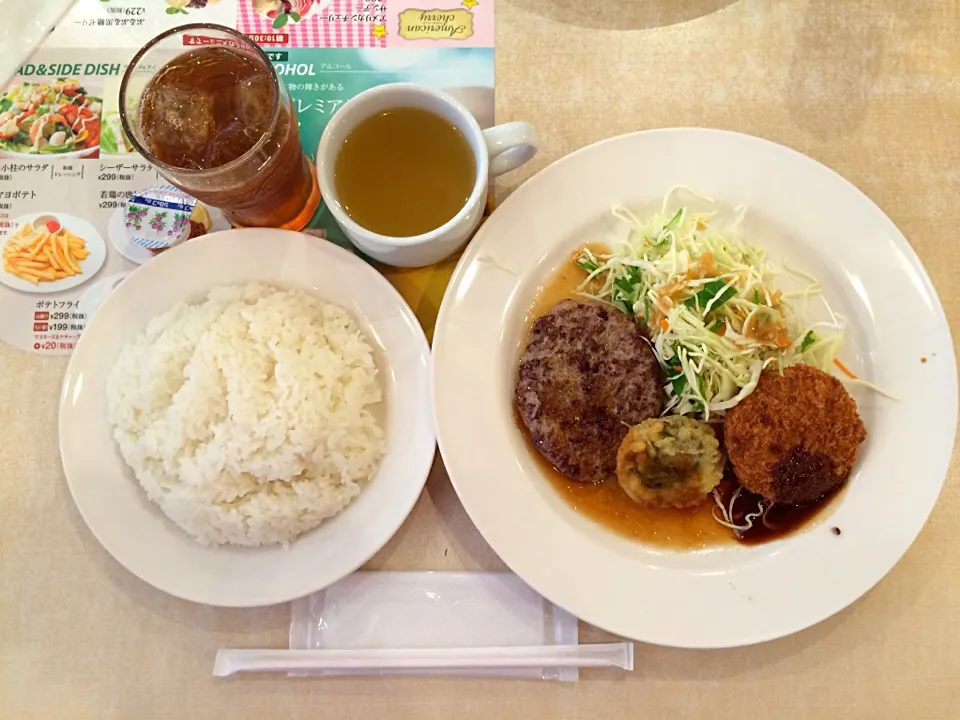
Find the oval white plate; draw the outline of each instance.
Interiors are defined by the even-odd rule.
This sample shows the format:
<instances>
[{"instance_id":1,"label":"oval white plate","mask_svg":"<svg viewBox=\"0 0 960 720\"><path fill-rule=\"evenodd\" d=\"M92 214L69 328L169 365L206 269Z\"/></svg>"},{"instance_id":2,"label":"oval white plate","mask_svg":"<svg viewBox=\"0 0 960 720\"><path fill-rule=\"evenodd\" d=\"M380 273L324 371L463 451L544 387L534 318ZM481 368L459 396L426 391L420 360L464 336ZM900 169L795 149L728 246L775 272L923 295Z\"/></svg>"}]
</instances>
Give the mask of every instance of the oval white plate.
<instances>
[{"instance_id":1,"label":"oval white plate","mask_svg":"<svg viewBox=\"0 0 960 720\"><path fill-rule=\"evenodd\" d=\"M409 513L421 491L434 458L435 440L429 397L430 349L414 314L393 287L365 262L328 242L287 231L250 229L229 231L198 238L143 265L119 285L90 320L70 360L62 391L59 420L61 457L68 485L81 515L102 545L118 562L146 582L175 596L210 605L244 607L285 602L323 588L360 567L390 539ZM385 398L388 451L370 485L343 512L298 539L286 550L280 547L256 549L207 547L197 544L150 503L116 448L105 415L105 381L121 348L144 329L149 319L180 301L199 301L212 286L257 281L306 289L355 313L376 348Z\"/></svg>"},{"instance_id":2,"label":"oval white plate","mask_svg":"<svg viewBox=\"0 0 960 720\"><path fill-rule=\"evenodd\" d=\"M582 149L547 168L521 187L486 221L462 258L444 297L435 332L433 389L439 445L452 481L472 521L506 564L545 597L592 624L627 637L658 644L700 648L744 645L787 635L827 618L860 597L891 569L919 533L939 493L951 455L957 414L956 370L948 326L933 287L910 246L890 220L861 192L829 169L790 149L743 134L696 129L669 129L622 136ZM819 525L781 540L754 547L730 545L697 552L668 551L623 538L574 512L542 476L512 418L513 391L526 311L541 284L580 243L600 239L612 203L651 209L675 185L687 185L731 205L748 205L745 235L767 247L774 261L785 256L819 276L832 305L851 320L843 358L901 399L894 403L871 393L857 395L869 435L848 487Z\"/></svg>"},{"instance_id":3,"label":"oval white plate","mask_svg":"<svg viewBox=\"0 0 960 720\"><path fill-rule=\"evenodd\" d=\"M11 229L0 241L0 245L5 244L13 234L25 223L29 223L41 216L51 216L56 218L64 228L85 240L89 255L85 260L78 261L82 273L50 282L42 282L35 285L0 268L0 282L17 291L40 294L55 293L76 287L88 281L100 270L106 259L106 245L99 232L88 221L66 213L37 212L21 216L11 221Z\"/></svg>"}]
</instances>

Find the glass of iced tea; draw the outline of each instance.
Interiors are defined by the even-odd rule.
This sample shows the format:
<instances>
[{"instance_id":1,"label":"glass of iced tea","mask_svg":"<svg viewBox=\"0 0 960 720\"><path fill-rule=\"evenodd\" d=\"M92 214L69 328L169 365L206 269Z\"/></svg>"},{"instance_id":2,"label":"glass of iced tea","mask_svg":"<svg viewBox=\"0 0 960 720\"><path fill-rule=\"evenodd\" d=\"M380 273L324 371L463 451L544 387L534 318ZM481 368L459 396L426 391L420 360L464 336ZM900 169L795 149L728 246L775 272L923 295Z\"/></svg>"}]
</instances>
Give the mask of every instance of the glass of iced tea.
<instances>
[{"instance_id":1,"label":"glass of iced tea","mask_svg":"<svg viewBox=\"0 0 960 720\"><path fill-rule=\"evenodd\" d=\"M151 40L130 62L120 86L120 111L123 127L133 144L170 182L206 204L221 209L235 225L303 229L316 211L320 199L315 167L301 150L297 118L287 91L264 52L246 36L228 27L210 24L188 24L168 31Z\"/></svg>"}]
</instances>

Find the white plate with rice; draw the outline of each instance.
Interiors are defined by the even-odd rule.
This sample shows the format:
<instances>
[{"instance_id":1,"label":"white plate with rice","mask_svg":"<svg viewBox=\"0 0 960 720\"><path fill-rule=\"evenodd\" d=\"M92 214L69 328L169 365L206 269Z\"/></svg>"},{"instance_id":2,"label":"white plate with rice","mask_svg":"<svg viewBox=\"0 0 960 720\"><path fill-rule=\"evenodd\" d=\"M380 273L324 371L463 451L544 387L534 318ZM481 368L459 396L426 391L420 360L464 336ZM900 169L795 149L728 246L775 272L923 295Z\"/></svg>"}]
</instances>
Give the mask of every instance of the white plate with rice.
<instances>
[{"instance_id":1,"label":"white plate with rice","mask_svg":"<svg viewBox=\"0 0 960 720\"><path fill-rule=\"evenodd\" d=\"M429 393L430 350L411 308L385 279L362 260L328 242L289 231L250 229L212 234L157 257L127 278L95 313L73 353L63 385L59 420L61 457L67 481L81 515L102 545L118 562L146 582L177 597L208 605L246 607L281 603L324 588L364 564L395 534L419 496L434 458L435 442Z\"/></svg>"}]
</instances>

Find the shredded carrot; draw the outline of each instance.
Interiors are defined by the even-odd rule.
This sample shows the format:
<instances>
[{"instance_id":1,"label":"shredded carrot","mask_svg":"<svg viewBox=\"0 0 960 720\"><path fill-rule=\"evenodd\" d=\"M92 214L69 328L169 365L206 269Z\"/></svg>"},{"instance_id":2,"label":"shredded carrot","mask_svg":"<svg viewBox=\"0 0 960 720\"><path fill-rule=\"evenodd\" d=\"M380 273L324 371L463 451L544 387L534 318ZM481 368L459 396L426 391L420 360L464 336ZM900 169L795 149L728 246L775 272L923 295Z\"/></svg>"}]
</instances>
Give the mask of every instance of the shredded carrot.
<instances>
[{"instance_id":1,"label":"shredded carrot","mask_svg":"<svg viewBox=\"0 0 960 720\"><path fill-rule=\"evenodd\" d=\"M852 379L857 380L858 378L855 374L848 369L837 357L833 361L842 372Z\"/></svg>"},{"instance_id":2,"label":"shredded carrot","mask_svg":"<svg viewBox=\"0 0 960 720\"><path fill-rule=\"evenodd\" d=\"M715 331L715 334L721 337L725 336L726 330L726 324L722 324L719 329Z\"/></svg>"},{"instance_id":3,"label":"shredded carrot","mask_svg":"<svg viewBox=\"0 0 960 720\"><path fill-rule=\"evenodd\" d=\"M661 318L659 323L661 330L666 331L669 329L669 325L666 319L665 318Z\"/></svg>"},{"instance_id":4,"label":"shredded carrot","mask_svg":"<svg viewBox=\"0 0 960 720\"><path fill-rule=\"evenodd\" d=\"M782 333L777 337L776 342L778 348L783 349L790 347L792 343L786 335Z\"/></svg>"}]
</instances>

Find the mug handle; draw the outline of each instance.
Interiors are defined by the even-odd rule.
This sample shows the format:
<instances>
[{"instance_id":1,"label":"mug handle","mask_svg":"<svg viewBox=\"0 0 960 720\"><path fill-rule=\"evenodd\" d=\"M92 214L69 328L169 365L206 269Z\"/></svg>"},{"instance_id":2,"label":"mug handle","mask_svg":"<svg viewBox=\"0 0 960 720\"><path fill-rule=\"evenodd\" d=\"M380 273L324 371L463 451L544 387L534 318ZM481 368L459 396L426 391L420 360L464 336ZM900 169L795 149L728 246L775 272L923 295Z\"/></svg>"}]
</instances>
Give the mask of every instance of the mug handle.
<instances>
[{"instance_id":1,"label":"mug handle","mask_svg":"<svg viewBox=\"0 0 960 720\"><path fill-rule=\"evenodd\" d=\"M539 148L539 141L536 131L530 123L519 121L499 125L482 131L489 157L489 175L494 177L516 169L534 157Z\"/></svg>"}]
</instances>

